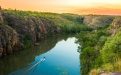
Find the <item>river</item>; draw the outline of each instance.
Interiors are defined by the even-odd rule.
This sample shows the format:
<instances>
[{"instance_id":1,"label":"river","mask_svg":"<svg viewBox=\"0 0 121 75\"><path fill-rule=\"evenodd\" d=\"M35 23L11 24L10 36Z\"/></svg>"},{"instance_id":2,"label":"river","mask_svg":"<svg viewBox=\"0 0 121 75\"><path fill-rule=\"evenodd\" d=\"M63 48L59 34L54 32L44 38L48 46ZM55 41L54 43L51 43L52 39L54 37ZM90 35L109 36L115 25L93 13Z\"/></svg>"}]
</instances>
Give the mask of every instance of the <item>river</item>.
<instances>
[{"instance_id":1,"label":"river","mask_svg":"<svg viewBox=\"0 0 121 75\"><path fill-rule=\"evenodd\" d=\"M79 57L80 53L78 51L77 53L78 46L79 45L75 43L76 38L71 36L65 35L61 36L56 36L47 38L40 42L40 46L33 47L29 49L19 51L15 52L12 54L1 58L0 61L0 75L33 75L80 75L80 61Z\"/></svg>"}]
</instances>

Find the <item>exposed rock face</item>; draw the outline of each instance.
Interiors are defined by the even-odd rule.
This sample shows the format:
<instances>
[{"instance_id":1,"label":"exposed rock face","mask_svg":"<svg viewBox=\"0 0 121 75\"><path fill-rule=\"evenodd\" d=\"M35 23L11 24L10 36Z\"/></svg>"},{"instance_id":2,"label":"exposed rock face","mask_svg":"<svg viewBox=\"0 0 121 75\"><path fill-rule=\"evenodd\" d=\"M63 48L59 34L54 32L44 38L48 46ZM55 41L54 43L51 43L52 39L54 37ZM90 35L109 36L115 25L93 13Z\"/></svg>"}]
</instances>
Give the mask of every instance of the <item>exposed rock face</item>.
<instances>
[{"instance_id":1,"label":"exposed rock face","mask_svg":"<svg viewBox=\"0 0 121 75\"><path fill-rule=\"evenodd\" d=\"M109 73L103 73L99 75L121 75L121 73L119 72L111 72Z\"/></svg>"},{"instance_id":2,"label":"exposed rock face","mask_svg":"<svg viewBox=\"0 0 121 75\"><path fill-rule=\"evenodd\" d=\"M13 52L13 50L20 48L21 44L19 40L18 33L12 28L7 25L4 25L4 19L3 12L0 7L0 57L3 55L5 55Z\"/></svg>"},{"instance_id":3,"label":"exposed rock face","mask_svg":"<svg viewBox=\"0 0 121 75\"><path fill-rule=\"evenodd\" d=\"M49 19L38 16L23 16L21 17L19 13L19 16L17 16L18 14L13 13L15 14L13 15L14 14L4 13L1 8L0 6L0 58L3 54L4 55L11 53L16 50L20 50L29 46L37 44L38 41L44 38L49 35L54 35L62 32L61 31L61 30L59 26L54 23L54 22L49 20ZM77 22L78 21L89 26L90 27L94 28L101 27L105 27L106 25L110 25L110 23L112 23L112 26L115 28L119 27L119 22L121 25L121 19L119 20L112 20L114 19L114 17L108 16L101 16L87 15L89 16L81 17L77 18ZM110 32L112 31L111 29ZM113 21L113 23L112 22Z\"/></svg>"},{"instance_id":4,"label":"exposed rock face","mask_svg":"<svg viewBox=\"0 0 121 75\"><path fill-rule=\"evenodd\" d=\"M1 9L0 7L0 58L3 54L4 55L11 53L16 50L22 50L20 49L24 48L24 44L27 44L25 43L29 44L28 42L32 43L33 45L39 40L40 40L50 34L50 35L54 35L61 32L60 27L59 27L56 25L51 21L47 19L39 17L22 17L22 18L10 15L6 15Z\"/></svg>"},{"instance_id":5,"label":"exposed rock face","mask_svg":"<svg viewBox=\"0 0 121 75\"><path fill-rule=\"evenodd\" d=\"M60 28L51 21L44 18L32 17L28 17L20 18L16 17L9 15L11 16L5 16L7 21L9 24L8 25L17 31L21 39L22 38L23 38L28 35L30 36L30 40L32 40L32 42L35 42L41 39L47 35L50 34L55 34L60 33Z\"/></svg>"},{"instance_id":6,"label":"exposed rock face","mask_svg":"<svg viewBox=\"0 0 121 75\"><path fill-rule=\"evenodd\" d=\"M118 17L114 19L111 25L109 30L108 30L112 37L118 32L121 30L121 18L119 17Z\"/></svg>"},{"instance_id":7,"label":"exposed rock face","mask_svg":"<svg viewBox=\"0 0 121 75\"><path fill-rule=\"evenodd\" d=\"M0 75L7 75L12 72L16 70L20 69L24 67L26 67L26 65L30 64L35 58L35 56L45 53L52 49L57 43L58 42L61 40L67 39L69 36L73 36L71 35L67 35L69 34L65 35L59 35L51 37L45 39L41 42L39 42L40 44L40 46L37 46L35 50L35 47L33 47L24 51L23 51L19 53L14 54L14 56L9 56L11 57L8 56L2 59L0 59L0 67L1 71L0 69ZM20 64L21 63L23 64Z\"/></svg>"},{"instance_id":8,"label":"exposed rock face","mask_svg":"<svg viewBox=\"0 0 121 75\"><path fill-rule=\"evenodd\" d=\"M99 16L91 15L87 15L89 16L85 16L83 23L89 26L90 27L94 28L97 27L104 27L106 25L110 25L111 22L112 24L113 18L114 17L106 16Z\"/></svg>"},{"instance_id":9,"label":"exposed rock face","mask_svg":"<svg viewBox=\"0 0 121 75\"><path fill-rule=\"evenodd\" d=\"M2 14L3 16L3 12L0 6L0 24L4 23L3 22L3 17Z\"/></svg>"},{"instance_id":10,"label":"exposed rock face","mask_svg":"<svg viewBox=\"0 0 121 75\"><path fill-rule=\"evenodd\" d=\"M13 50L19 48L20 45L21 47L18 35L15 30L14 30L6 25L2 24L0 24L0 56L8 54L13 52Z\"/></svg>"}]
</instances>

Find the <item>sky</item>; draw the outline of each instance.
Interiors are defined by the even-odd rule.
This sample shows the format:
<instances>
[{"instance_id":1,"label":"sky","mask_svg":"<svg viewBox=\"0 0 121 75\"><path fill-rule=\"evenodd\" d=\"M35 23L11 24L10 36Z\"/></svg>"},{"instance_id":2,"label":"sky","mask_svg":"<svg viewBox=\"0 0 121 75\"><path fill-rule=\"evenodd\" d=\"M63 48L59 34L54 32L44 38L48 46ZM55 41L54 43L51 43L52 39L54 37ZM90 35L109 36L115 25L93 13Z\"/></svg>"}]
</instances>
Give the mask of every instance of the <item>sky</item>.
<instances>
[{"instance_id":1,"label":"sky","mask_svg":"<svg viewBox=\"0 0 121 75\"><path fill-rule=\"evenodd\" d=\"M10 9L26 10L36 11L47 12L62 13L67 13L82 14L92 14L107 15L121 15L121 0L0 0L0 6L5 9L12 8Z\"/></svg>"}]
</instances>

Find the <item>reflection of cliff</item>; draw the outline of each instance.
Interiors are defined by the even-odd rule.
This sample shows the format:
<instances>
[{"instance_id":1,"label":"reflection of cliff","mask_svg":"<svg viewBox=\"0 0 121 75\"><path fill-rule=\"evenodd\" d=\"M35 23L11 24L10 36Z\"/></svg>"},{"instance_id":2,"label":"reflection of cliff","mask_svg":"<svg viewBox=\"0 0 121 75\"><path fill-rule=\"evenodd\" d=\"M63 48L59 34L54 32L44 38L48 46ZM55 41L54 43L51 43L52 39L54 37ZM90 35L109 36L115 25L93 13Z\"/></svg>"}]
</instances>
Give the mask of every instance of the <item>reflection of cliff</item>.
<instances>
[{"instance_id":1,"label":"reflection of cliff","mask_svg":"<svg viewBox=\"0 0 121 75\"><path fill-rule=\"evenodd\" d=\"M54 47L58 41L60 41L64 39L65 40L69 37L73 35L60 35L56 36L47 38L44 40L40 42L40 46L33 47L29 49L18 52L17 53L15 52L11 55L8 56L10 57L6 56L7 57L2 57L0 61L0 75L6 75L12 72L21 68L25 67L33 61L34 61L35 56L39 55L48 51Z\"/></svg>"}]
</instances>

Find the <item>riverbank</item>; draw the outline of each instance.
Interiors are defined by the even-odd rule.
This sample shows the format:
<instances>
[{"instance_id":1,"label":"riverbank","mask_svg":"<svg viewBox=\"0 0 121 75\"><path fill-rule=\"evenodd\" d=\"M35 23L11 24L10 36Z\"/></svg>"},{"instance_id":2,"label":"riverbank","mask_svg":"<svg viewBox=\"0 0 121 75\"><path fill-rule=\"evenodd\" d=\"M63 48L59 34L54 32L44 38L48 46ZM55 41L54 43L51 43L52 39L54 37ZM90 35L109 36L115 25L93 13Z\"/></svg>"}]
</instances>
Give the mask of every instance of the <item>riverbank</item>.
<instances>
[{"instance_id":1,"label":"riverbank","mask_svg":"<svg viewBox=\"0 0 121 75\"><path fill-rule=\"evenodd\" d=\"M14 52L15 51L20 50L31 47L33 45L39 45L38 42L39 41L40 41L46 37L52 36L58 34L78 33L81 31L86 30L95 30L96 32L95 28L102 28L106 27L113 21L114 17L115 16L93 15L80 15L65 13L66 14L61 14L45 12L37 12L27 11L7 9L2 10L0 7L0 26L1 32L0 36L1 41L0 46L0 56L3 56Z\"/></svg>"},{"instance_id":2,"label":"riverbank","mask_svg":"<svg viewBox=\"0 0 121 75\"><path fill-rule=\"evenodd\" d=\"M75 33L79 32L81 27L79 23L77 22L76 18L80 17L81 16L74 15L74 17L70 15L68 16L65 16L69 14L67 14L63 15L51 13L46 13L36 12L26 11L5 9L3 11L0 7L0 31L1 29L0 36L0 57L6 55L13 53L15 51L16 51L28 48L35 45L41 45L37 42L42 40L46 37L55 36L59 34L62 34ZM69 17L69 16L73 19L71 21Z\"/></svg>"},{"instance_id":3,"label":"riverbank","mask_svg":"<svg viewBox=\"0 0 121 75\"><path fill-rule=\"evenodd\" d=\"M63 60L67 61L65 60L67 59L61 58L59 57L65 57L65 56L68 57L67 60L69 60L70 58L67 53L77 53L78 55L76 55L77 58L74 59L75 56L72 56L70 57L74 60L77 60L73 62L78 63L78 64L74 64L72 65L77 65L78 68L70 68L76 70L75 72L79 74L80 68L79 69L79 53L77 52L77 48L78 46L73 42L76 40L72 39L75 37L75 34L72 34L68 35L61 35L48 37L39 42L42 45L36 46L34 46L30 48L15 52L12 54L8 56L1 57L0 62L1 66L0 67L0 75L7 75L13 72L26 67L30 65L30 64L33 65L41 58L45 56L46 60L44 62L48 63L42 67L41 68L42 70L46 70L42 68L47 67L52 65L50 64L55 64L59 63L58 61ZM56 71L59 71L58 75L59 73L60 75L60 72L66 69L68 69L57 65L54 68L53 67L52 68L51 68L50 66L51 71L52 69ZM69 48L71 48L67 46L70 46L69 44L71 44L71 43L75 45L74 46L75 47L71 49L66 49ZM57 46L59 42L62 42L63 44L59 44L58 48ZM59 64L65 64L69 61L61 63ZM63 70L59 70L59 68L64 68ZM53 50L57 52L55 52L53 53ZM72 52L68 52L71 50L72 50ZM53 54L52 55L49 56L49 54ZM71 38L70 39L70 41L67 39ZM55 50L54 47L55 47L57 48ZM47 71L49 68L46 68ZM68 40L68 42L67 44L66 42ZM68 67L72 67L74 66L70 66ZM72 48L73 46L73 45L72 45L71 46ZM73 49L75 48L76 45L76 49ZM48 71L44 72L47 73L47 72ZM64 66L66 65L61 65ZM66 44L65 46L65 42ZM64 45L64 48L63 46ZM61 49L62 48L64 49ZM64 53L64 56L63 55ZM49 66L46 66L47 65ZM40 69L39 70L40 72Z\"/></svg>"}]
</instances>

